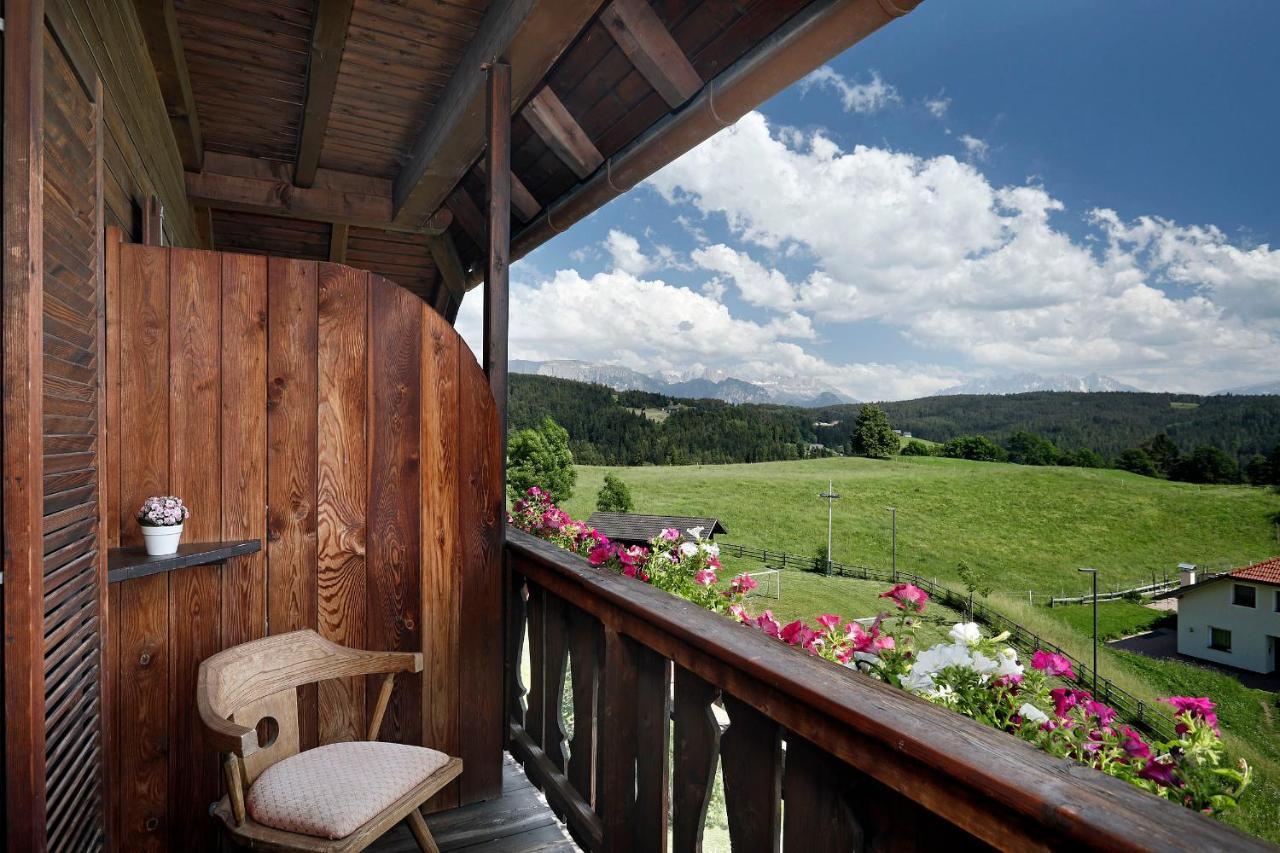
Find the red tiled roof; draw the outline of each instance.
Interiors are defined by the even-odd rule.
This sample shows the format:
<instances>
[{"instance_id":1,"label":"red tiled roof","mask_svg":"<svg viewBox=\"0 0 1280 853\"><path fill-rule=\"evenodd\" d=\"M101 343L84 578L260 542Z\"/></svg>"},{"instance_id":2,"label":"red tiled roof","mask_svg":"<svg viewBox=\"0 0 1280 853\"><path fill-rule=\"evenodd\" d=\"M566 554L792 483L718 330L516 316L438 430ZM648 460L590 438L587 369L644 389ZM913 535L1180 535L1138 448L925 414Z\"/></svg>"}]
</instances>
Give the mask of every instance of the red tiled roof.
<instances>
[{"instance_id":1,"label":"red tiled roof","mask_svg":"<svg viewBox=\"0 0 1280 853\"><path fill-rule=\"evenodd\" d=\"M1235 578L1273 584L1280 585L1280 557L1275 557L1265 561L1232 571L1230 575Z\"/></svg>"}]
</instances>

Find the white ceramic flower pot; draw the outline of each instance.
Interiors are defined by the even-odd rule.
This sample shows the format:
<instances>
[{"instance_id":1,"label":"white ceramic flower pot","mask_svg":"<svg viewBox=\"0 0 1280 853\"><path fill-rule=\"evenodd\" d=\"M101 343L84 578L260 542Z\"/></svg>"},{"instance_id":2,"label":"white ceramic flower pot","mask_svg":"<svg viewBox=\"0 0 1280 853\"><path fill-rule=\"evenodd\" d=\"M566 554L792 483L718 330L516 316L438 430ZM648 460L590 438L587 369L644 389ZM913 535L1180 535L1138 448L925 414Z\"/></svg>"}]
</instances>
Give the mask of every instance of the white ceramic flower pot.
<instances>
[{"instance_id":1,"label":"white ceramic flower pot","mask_svg":"<svg viewBox=\"0 0 1280 853\"><path fill-rule=\"evenodd\" d=\"M151 526L141 525L140 528L144 538L147 554L151 556L162 556L171 555L177 552L183 528L182 524L168 526Z\"/></svg>"}]
</instances>

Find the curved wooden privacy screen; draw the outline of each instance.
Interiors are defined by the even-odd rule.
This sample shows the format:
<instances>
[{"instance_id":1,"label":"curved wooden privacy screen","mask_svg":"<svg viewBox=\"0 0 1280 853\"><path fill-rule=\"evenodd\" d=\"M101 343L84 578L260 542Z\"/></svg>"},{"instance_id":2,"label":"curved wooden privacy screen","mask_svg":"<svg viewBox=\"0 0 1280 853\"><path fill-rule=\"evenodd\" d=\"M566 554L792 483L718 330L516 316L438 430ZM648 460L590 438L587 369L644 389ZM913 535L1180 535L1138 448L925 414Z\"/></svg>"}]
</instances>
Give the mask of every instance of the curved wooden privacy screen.
<instances>
[{"instance_id":1,"label":"curved wooden privacy screen","mask_svg":"<svg viewBox=\"0 0 1280 853\"><path fill-rule=\"evenodd\" d=\"M425 672L400 681L383 725L382 739L429 745L464 758L466 773L437 800L444 807L498 794L501 768L500 528L503 510L495 407L485 376L456 332L416 297L377 275L334 264L124 244L108 241L107 485L109 545L139 543L133 512L148 494L179 494L193 507L183 541L263 538L264 551L217 566L192 567L115 584L111 587L108 668L115 707L111 756L119 849L198 849L209 844L208 804L218 796L218 767L200 740L194 701L198 662L222 648L262 636L308 627L341 644L372 649L424 651ZM302 696L302 746L362 737L377 685L330 681Z\"/></svg>"}]
</instances>

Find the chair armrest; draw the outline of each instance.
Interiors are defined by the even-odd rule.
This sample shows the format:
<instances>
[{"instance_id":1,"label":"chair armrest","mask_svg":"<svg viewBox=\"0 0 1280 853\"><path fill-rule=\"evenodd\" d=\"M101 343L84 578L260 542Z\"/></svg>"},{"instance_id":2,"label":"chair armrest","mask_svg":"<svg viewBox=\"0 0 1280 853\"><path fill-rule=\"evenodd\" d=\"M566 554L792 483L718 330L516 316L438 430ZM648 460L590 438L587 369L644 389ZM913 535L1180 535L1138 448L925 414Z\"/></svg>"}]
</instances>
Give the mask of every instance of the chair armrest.
<instances>
[{"instance_id":1,"label":"chair armrest","mask_svg":"<svg viewBox=\"0 0 1280 853\"><path fill-rule=\"evenodd\" d=\"M204 665L199 670L197 696L198 713L204 728L205 741L217 751L234 753L242 758L257 751L259 747L256 730L236 723L219 715L210 705L206 685L206 671Z\"/></svg>"}]
</instances>

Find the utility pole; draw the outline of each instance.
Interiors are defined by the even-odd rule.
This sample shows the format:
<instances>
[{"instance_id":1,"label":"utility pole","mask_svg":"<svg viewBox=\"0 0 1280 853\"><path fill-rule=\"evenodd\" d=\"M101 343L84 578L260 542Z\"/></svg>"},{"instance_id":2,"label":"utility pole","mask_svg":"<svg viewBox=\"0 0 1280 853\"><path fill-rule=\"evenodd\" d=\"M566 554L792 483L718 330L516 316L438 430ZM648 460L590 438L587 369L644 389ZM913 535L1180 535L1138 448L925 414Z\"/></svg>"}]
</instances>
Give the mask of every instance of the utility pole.
<instances>
[{"instance_id":1,"label":"utility pole","mask_svg":"<svg viewBox=\"0 0 1280 853\"><path fill-rule=\"evenodd\" d=\"M890 507L885 509L891 513L892 524L891 543L892 582L897 584L896 555L896 507Z\"/></svg>"},{"instance_id":2,"label":"utility pole","mask_svg":"<svg viewBox=\"0 0 1280 853\"><path fill-rule=\"evenodd\" d=\"M1097 697L1098 669L1098 605L1097 582L1098 573L1096 569L1090 568L1079 568L1078 572L1089 574L1092 580L1092 608L1093 624L1092 628L1093 654L1092 690L1095 700Z\"/></svg>"},{"instance_id":3,"label":"utility pole","mask_svg":"<svg viewBox=\"0 0 1280 853\"><path fill-rule=\"evenodd\" d=\"M827 492L820 493L819 497L827 500L828 504L828 532L826 556L826 574L831 576L833 563L832 556L832 529L833 507L834 501L840 499L840 495L834 491L833 482L829 480L829 486Z\"/></svg>"}]
</instances>

